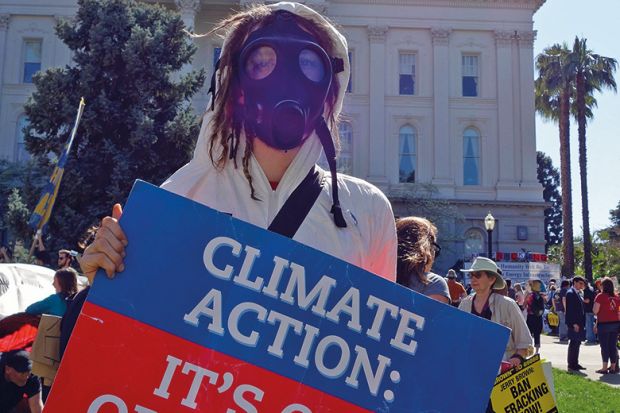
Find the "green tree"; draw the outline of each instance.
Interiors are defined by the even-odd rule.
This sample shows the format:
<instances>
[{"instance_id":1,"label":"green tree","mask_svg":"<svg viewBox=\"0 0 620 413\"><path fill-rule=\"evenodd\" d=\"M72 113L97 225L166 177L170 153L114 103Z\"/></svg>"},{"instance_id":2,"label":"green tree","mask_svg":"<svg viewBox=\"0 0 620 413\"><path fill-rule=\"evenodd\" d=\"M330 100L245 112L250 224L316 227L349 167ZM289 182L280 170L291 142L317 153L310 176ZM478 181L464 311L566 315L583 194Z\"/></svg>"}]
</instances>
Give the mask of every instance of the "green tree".
<instances>
[{"instance_id":1,"label":"green tree","mask_svg":"<svg viewBox=\"0 0 620 413\"><path fill-rule=\"evenodd\" d=\"M29 239L32 234L24 227L20 221L14 219L14 215L8 216L7 214L15 208L16 196L19 198L19 202L23 203L29 215L32 208L26 204L26 200L32 198L39 192L39 188L44 184L47 172L32 162L22 163L16 163L0 160L0 212L0 231L8 231L12 243L17 240L25 241L25 237ZM13 194L17 189L17 195Z\"/></svg>"},{"instance_id":2,"label":"green tree","mask_svg":"<svg viewBox=\"0 0 620 413\"><path fill-rule=\"evenodd\" d=\"M50 157L58 157L69 136L80 97L85 97L86 107L74 146L65 169L65 173L49 226L51 242L47 249L63 246L73 248L86 228L102 216L109 214L113 204L125 199L135 179L139 178L158 184L189 160L199 128L189 101L204 83L204 71L192 72L179 77L179 70L190 61L196 49L185 32L179 15L161 6L145 4L134 0L78 0L78 10L74 22L61 22L56 28L56 34L72 51L74 64L63 68L52 68L34 77L35 91L25 107L30 122L26 129L27 148L39 163L51 169Z\"/></svg>"},{"instance_id":3,"label":"green tree","mask_svg":"<svg viewBox=\"0 0 620 413\"><path fill-rule=\"evenodd\" d=\"M586 130L587 119L594 117L588 99L595 91L600 92L604 87L616 91L616 83L614 79L614 73L617 67L617 63L615 59L598 55L587 48L586 39L576 38L569 59L574 68L576 91L576 118L578 127L579 164L582 202L583 240L584 257L583 261L585 277L592 282L592 243L590 234L587 175Z\"/></svg>"},{"instance_id":4,"label":"green tree","mask_svg":"<svg viewBox=\"0 0 620 413\"><path fill-rule=\"evenodd\" d=\"M606 232L609 238L610 242L620 248L620 200L615 208L610 210L610 217L611 225L603 230Z\"/></svg>"},{"instance_id":5,"label":"green tree","mask_svg":"<svg viewBox=\"0 0 620 413\"><path fill-rule=\"evenodd\" d=\"M552 205L544 210L545 218L545 234L546 246L545 250L548 251L550 246L560 244L562 240L562 198L559 189L560 179L560 175L557 169L553 166L551 158L539 150L537 153L537 175L538 181L543 185L543 195L544 201Z\"/></svg>"},{"instance_id":6,"label":"green tree","mask_svg":"<svg viewBox=\"0 0 620 413\"><path fill-rule=\"evenodd\" d=\"M535 103L537 112L544 118L558 122L559 126L560 156L560 174L562 201L562 217L563 231L562 254L562 275L574 275L574 250L572 212L572 192L570 170L570 144L569 140L571 96L574 96L574 78L571 65L568 59L570 51L566 45L556 44L545 49L536 59L536 65L539 75L535 82Z\"/></svg>"},{"instance_id":7,"label":"green tree","mask_svg":"<svg viewBox=\"0 0 620 413\"><path fill-rule=\"evenodd\" d=\"M20 239L26 239L29 231L28 224L28 220L30 215L30 211L22 199L19 189L14 188L8 198L6 212L4 215L4 220L15 235Z\"/></svg>"},{"instance_id":8,"label":"green tree","mask_svg":"<svg viewBox=\"0 0 620 413\"><path fill-rule=\"evenodd\" d=\"M620 200L615 208L609 211L610 215L610 220L612 224L612 226L616 227L620 227Z\"/></svg>"}]
</instances>

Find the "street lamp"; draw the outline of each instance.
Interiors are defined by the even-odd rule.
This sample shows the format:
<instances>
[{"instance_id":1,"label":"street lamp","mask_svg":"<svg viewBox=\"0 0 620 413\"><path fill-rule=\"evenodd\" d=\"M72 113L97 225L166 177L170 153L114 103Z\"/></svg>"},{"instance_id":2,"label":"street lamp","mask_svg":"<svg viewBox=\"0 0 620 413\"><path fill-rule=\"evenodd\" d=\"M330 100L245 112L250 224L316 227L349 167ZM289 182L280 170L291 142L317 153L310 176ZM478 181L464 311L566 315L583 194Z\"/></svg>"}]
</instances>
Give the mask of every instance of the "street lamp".
<instances>
[{"instance_id":1,"label":"street lamp","mask_svg":"<svg viewBox=\"0 0 620 413\"><path fill-rule=\"evenodd\" d=\"M487 237L488 249L488 258L491 259L492 253L492 233L494 229L495 225L495 218L492 216L490 210L484 220L484 224L487 231L488 239Z\"/></svg>"}]
</instances>

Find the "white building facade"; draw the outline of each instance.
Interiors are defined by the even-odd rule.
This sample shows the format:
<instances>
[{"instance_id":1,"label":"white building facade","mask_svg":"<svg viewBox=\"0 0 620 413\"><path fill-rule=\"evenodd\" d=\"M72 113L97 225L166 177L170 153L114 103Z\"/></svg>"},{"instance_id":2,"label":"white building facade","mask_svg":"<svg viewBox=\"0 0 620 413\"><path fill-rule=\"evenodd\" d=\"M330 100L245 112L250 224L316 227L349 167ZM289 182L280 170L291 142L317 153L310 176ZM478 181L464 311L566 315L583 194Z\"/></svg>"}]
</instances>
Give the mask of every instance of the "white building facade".
<instances>
[{"instance_id":1,"label":"white building facade","mask_svg":"<svg viewBox=\"0 0 620 413\"><path fill-rule=\"evenodd\" d=\"M437 272L443 272L458 260L487 251L487 234L482 220L490 210L497 220L493 234L492 251L522 251L544 252L544 205L541 186L536 178L536 143L534 101L533 15L545 0L310 0L305 2L339 24L349 42L352 74L344 109L345 120L340 130L343 141L339 167L342 171L369 180L381 188L392 201L396 216L408 214L408 200L430 184L435 196L457 205L461 218L439 229L445 234L442 256L437 264ZM76 0L0 0L0 157L18 161L27 159L20 130L26 121L22 107L33 90L30 78L35 71L70 63L70 51L53 35L57 19L71 18L76 12ZM207 0L170 0L158 2L180 11L184 22L198 33L205 33L218 21L249 1ZM205 67L210 77L222 39L204 37L195 40L198 47L193 67ZM197 111L205 110L208 98L205 87L193 100Z\"/></svg>"}]
</instances>

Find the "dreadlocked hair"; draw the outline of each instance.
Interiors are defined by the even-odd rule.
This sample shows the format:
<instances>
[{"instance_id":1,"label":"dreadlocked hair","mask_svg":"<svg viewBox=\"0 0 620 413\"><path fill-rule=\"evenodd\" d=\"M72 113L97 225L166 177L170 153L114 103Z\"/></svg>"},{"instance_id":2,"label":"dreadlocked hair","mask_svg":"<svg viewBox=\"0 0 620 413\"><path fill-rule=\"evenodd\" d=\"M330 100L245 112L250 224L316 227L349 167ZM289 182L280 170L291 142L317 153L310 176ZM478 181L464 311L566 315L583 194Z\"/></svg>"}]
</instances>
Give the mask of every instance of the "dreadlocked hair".
<instances>
[{"instance_id":1,"label":"dreadlocked hair","mask_svg":"<svg viewBox=\"0 0 620 413\"><path fill-rule=\"evenodd\" d=\"M437 228L427 219L413 216L402 218L396 221L396 225L398 240L397 263L397 282L402 285L408 286L410 277L416 276L425 286L429 282L425 274L430 271L434 261L433 243L436 239Z\"/></svg>"},{"instance_id":2,"label":"dreadlocked hair","mask_svg":"<svg viewBox=\"0 0 620 413\"><path fill-rule=\"evenodd\" d=\"M276 11L264 5L256 5L239 12L223 20L205 36L225 32L225 45L220 56L219 68L216 80L217 86L217 93L212 98L214 102L214 112L210 121L209 148L209 156L214 166L219 170L223 169L228 160L232 160L237 168L237 147L242 129L246 136L246 144L241 163L244 175L248 181L252 199L257 200L249 168L255 134L243 122L245 111L244 107L239 103L242 95L237 72L239 55L246 39L254 29L270 23L275 19ZM330 23L320 23L295 15L294 20L303 28L313 35L330 56L334 55L335 47L330 36ZM325 115L326 121L331 131L335 146L339 150L338 121L335 112L335 107L339 91L339 86L334 73L331 85L326 101L327 107Z\"/></svg>"}]
</instances>

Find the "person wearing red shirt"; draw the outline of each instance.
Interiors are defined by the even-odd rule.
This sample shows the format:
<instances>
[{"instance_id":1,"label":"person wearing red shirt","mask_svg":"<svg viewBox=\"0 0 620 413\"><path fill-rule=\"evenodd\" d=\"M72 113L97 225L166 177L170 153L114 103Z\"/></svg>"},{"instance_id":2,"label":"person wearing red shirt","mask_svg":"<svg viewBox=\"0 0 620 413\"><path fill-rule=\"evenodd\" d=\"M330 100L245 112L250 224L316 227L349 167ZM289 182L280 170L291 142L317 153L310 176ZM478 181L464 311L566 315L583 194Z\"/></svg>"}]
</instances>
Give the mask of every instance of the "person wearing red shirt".
<instances>
[{"instance_id":1,"label":"person wearing red shirt","mask_svg":"<svg viewBox=\"0 0 620 413\"><path fill-rule=\"evenodd\" d=\"M597 327L602 358L603 367L595 372L602 374L613 373L618 373L620 369L618 365L618 350L616 345L620 328L620 298L615 294L613 282L610 278L604 278L601 283L602 292L597 295L594 302L593 312L597 317Z\"/></svg>"},{"instance_id":2,"label":"person wearing red shirt","mask_svg":"<svg viewBox=\"0 0 620 413\"><path fill-rule=\"evenodd\" d=\"M467 293L465 289L462 284L456 281L456 273L453 269L449 269L447 276L447 283L450 295L451 300L451 304L456 307L458 307L462 299L466 297Z\"/></svg>"}]
</instances>

